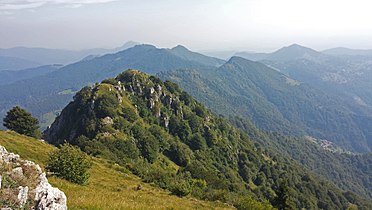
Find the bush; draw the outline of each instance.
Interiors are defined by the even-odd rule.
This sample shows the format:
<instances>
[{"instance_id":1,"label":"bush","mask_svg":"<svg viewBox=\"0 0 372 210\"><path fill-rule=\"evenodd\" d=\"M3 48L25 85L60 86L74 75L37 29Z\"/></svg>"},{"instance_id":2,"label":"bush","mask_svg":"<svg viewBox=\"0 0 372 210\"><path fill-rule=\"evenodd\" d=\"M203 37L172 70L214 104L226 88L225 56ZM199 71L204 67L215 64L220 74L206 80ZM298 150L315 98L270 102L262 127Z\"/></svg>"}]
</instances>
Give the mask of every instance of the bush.
<instances>
[{"instance_id":1,"label":"bush","mask_svg":"<svg viewBox=\"0 0 372 210\"><path fill-rule=\"evenodd\" d=\"M48 171L52 172L57 176L61 178L65 179L71 182L79 184L85 184L89 177L88 171L91 166L91 162L87 154L83 152L78 148L67 143L64 143L60 149L53 152L49 155L49 159L47 163L46 168Z\"/></svg>"},{"instance_id":2,"label":"bush","mask_svg":"<svg viewBox=\"0 0 372 210\"><path fill-rule=\"evenodd\" d=\"M189 183L185 181L180 181L173 183L173 185L170 190L171 190L172 194L176 195L180 197L186 196L190 194L191 190L191 187Z\"/></svg>"},{"instance_id":3,"label":"bush","mask_svg":"<svg viewBox=\"0 0 372 210\"><path fill-rule=\"evenodd\" d=\"M239 210L274 210L274 208L270 205L268 201L261 202L254 199L250 197L244 197L240 199L239 200L239 201L233 205Z\"/></svg>"},{"instance_id":4,"label":"bush","mask_svg":"<svg viewBox=\"0 0 372 210\"><path fill-rule=\"evenodd\" d=\"M37 119L33 117L30 113L23 109L18 106L16 106L7 112L7 114L3 121L5 121L3 125L9 129L21 134L37 138L41 138L41 133L39 129L38 123L39 123Z\"/></svg>"}]
</instances>

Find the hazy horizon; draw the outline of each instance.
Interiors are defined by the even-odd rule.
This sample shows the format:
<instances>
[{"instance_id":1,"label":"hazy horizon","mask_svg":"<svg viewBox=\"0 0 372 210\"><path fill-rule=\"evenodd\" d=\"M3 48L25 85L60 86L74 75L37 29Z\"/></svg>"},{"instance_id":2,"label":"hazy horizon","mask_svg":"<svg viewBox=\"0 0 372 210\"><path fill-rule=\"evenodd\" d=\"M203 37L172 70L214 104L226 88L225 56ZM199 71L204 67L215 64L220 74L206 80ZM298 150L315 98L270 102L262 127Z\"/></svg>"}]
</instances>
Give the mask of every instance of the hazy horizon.
<instances>
[{"instance_id":1,"label":"hazy horizon","mask_svg":"<svg viewBox=\"0 0 372 210\"><path fill-rule=\"evenodd\" d=\"M280 48L295 43L318 50L322 50L337 47L343 47L357 49L372 49L372 25L368 23L372 16L368 9L372 7L372 2L364 0L351 1L341 0L316 1L286 0L281 1L267 0L234 0L230 1L216 0L195 0L185 1L177 0L145 1L122 0L0 0L0 48L10 48L19 46L77 50L96 48L113 48L118 47L129 41L152 44L162 48L170 48L180 44L196 51L243 51L270 52Z\"/></svg>"}]
</instances>

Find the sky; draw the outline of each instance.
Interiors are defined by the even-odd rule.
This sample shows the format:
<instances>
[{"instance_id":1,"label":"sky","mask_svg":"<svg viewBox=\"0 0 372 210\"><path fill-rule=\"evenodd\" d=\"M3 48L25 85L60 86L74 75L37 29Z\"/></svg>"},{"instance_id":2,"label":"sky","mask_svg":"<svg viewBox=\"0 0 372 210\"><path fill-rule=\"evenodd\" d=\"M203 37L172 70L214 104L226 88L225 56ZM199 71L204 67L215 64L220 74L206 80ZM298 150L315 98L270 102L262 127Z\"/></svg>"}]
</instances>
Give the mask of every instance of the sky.
<instances>
[{"instance_id":1,"label":"sky","mask_svg":"<svg viewBox=\"0 0 372 210\"><path fill-rule=\"evenodd\" d=\"M368 0L219 0L0 0L0 48L8 48L18 46L70 49L107 48L114 48L120 46L129 41L153 44L159 47L170 47L181 44L193 50L206 51L221 51L228 50L266 52L295 43L314 48L320 50L339 46L353 48L365 49L372 48L372 1Z\"/></svg>"}]
</instances>

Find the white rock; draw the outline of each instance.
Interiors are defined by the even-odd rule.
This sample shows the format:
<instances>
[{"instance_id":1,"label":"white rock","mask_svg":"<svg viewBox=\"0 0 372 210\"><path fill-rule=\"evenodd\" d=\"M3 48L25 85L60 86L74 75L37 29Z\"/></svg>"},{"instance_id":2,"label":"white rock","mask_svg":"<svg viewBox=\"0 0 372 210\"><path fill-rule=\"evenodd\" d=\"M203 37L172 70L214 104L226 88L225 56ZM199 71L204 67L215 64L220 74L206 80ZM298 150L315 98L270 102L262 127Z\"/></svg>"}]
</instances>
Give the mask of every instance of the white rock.
<instances>
[{"instance_id":1,"label":"white rock","mask_svg":"<svg viewBox=\"0 0 372 210\"><path fill-rule=\"evenodd\" d=\"M31 161L25 160L21 160L19 156L12 153L8 153L6 149L0 145L0 164L4 163L12 165L14 164L23 166L12 169L11 174L18 176L24 176L22 167L33 168L39 176L36 181L38 184L36 188L31 190L29 186L22 187L20 185L18 195L19 204L19 208L22 208L26 204L28 197L29 191L35 194L34 200L37 205L34 209L43 210L67 210L67 199L64 193L57 188L52 187L48 182L46 175L42 170L40 166ZM0 173L0 190L1 188L1 183L2 177ZM1 208L1 210L8 210L11 208Z\"/></svg>"},{"instance_id":2,"label":"white rock","mask_svg":"<svg viewBox=\"0 0 372 210\"><path fill-rule=\"evenodd\" d=\"M17 177L22 177L23 175L23 169L20 167L15 167L17 168L13 168L12 171L12 175L16 176Z\"/></svg>"},{"instance_id":3,"label":"white rock","mask_svg":"<svg viewBox=\"0 0 372 210\"><path fill-rule=\"evenodd\" d=\"M45 173L41 173L39 177L40 182L38 186L36 187L35 192L35 198L38 202L37 209L44 210L67 210L67 205L66 207L67 199L64 193L57 188L52 187L48 182Z\"/></svg>"},{"instance_id":4,"label":"white rock","mask_svg":"<svg viewBox=\"0 0 372 210\"><path fill-rule=\"evenodd\" d=\"M28 186L24 187L21 186L17 189L19 189L18 198L21 209L26 203L28 198L28 188L29 190Z\"/></svg>"}]
</instances>

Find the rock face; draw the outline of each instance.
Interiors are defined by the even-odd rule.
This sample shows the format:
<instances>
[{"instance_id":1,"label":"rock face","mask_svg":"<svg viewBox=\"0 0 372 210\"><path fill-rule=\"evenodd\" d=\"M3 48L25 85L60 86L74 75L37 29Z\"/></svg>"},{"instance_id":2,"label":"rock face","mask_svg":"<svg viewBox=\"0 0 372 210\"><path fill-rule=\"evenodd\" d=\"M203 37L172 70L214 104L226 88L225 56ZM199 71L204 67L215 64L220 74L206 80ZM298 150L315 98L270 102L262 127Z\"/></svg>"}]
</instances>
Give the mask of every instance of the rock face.
<instances>
[{"instance_id":1,"label":"rock face","mask_svg":"<svg viewBox=\"0 0 372 210\"><path fill-rule=\"evenodd\" d=\"M46 175L41 169L40 166L33 162L21 159L20 156L13 153L9 153L4 147L0 146L0 209L18 209L22 208L29 209L52 210L66 210L67 206L66 204L67 200L65 194L57 188L52 187L48 182Z\"/></svg>"}]
</instances>

